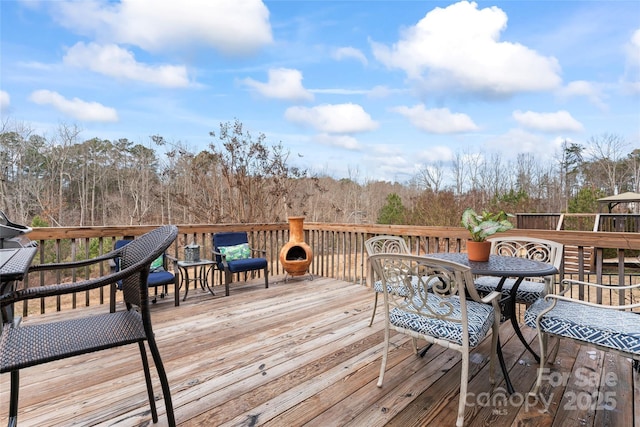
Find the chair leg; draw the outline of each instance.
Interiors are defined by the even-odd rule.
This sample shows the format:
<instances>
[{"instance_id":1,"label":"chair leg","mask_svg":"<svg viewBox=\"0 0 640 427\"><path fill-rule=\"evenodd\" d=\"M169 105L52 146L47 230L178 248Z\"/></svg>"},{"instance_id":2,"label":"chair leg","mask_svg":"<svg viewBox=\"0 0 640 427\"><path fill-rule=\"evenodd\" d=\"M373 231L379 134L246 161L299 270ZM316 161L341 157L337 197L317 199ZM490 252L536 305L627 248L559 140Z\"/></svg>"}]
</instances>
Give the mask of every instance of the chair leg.
<instances>
[{"instance_id":1,"label":"chair leg","mask_svg":"<svg viewBox=\"0 0 640 427\"><path fill-rule=\"evenodd\" d=\"M540 331L540 327L538 324L538 338L540 346L540 359L537 378L536 383L533 390L528 394L533 397L537 397L538 393L540 387L542 382L542 378L546 361L546 345L548 340L544 333Z\"/></svg>"},{"instance_id":2,"label":"chair leg","mask_svg":"<svg viewBox=\"0 0 640 427\"><path fill-rule=\"evenodd\" d=\"M163 394L163 398L165 402L165 407L168 425L170 427L175 427L176 425L175 418L169 384L160 354L154 338L155 337L151 336L148 339L149 346L160 381Z\"/></svg>"},{"instance_id":3,"label":"chair leg","mask_svg":"<svg viewBox=\"0 0 640 427\"><path fill-rule=\"evenodd\" d=\"M414 353L414 354L418 355L418 342L417 338L413 337L412 338L412 345Z\"/></svg>"},{"instance_id":4,"label":"chair leg","mask_svg":"<svg viewBox=\"0 0 640 427\"><path fill-rule=\"evenodd\" d=\"M19 384L19 370L15 370L10 372L10 403L9 412L8 427L17 427L18 404Z\"/></svg>"},{"instance_id":5,"label":"chair leg","mask_svg":"<svg viewBox=\"0 0 640 427\"><path fill-rule=\"evenodd\" d=\"M461 378L460 387L460 391L456 426L461 427L464 425L464 418L466 405L467 393L468 380L469 360L469 349L462 353Z\"/></svg>"},{"instance_id":6,"label":"chair leg","mask_svg":"<svg viewBox=\"0 0 640 427\"><path fill-rule=\"evenodd\" d=\"M116 296L116 283L112 283L110 286L110 313L114 313L116 309L116 304L115 300Z\"/></svg>"},{"instance_id":7,"label":"chair leg","mask_svg":"<svg viewBox=\"0 0 640 427\"><path fill-rule=\"evenodd\" d=\"M389 342L389 325L388 320L385 320L386 324L385 329L385 338L384 347L381 365L377 387L382 387L386 366L388 356Z\"/></svg>"},{"instance_id":8,"label":"chair leg","mask_svg":"<svg viewBox=\"0 0 640 427\"><path fill-rule=\"evenodd\" d=\"M229 287L232 280L232 274L230 271L226 270L225 271L225 295L228 296L229 296Z\"/></svg>"},{"instance_id":9,"label":"chair leg","mask_svg":"<svg viewBox=\"0 0 640 427\"><path fill-rule=\"evenodd\" d=\"M148 395L152 416L153 422L157 423L158 419L157 410L156 408L150 372L146 350L143 341L138 341L144 372L145 380L147 388Z\"/></svg>"},{"instance_id":10,"label":"chair leg","mask_svg":"<svg viewBox=\"0 0 640 427\"><path fill-rule=\"evenodd\" d=\"M374 290L374 302L371 319L370 320L369 327L371 327L373 323L373 322L376 312L378 300L378 292L375 292Z\"/></svg>"},{"instance_id":11,"label":"chair leg","mask_svg":"<svg viewBox=\"0 0 640 427\"><path fill-rule=\"evenodd\" d=\"M179 284L178 273L174 274L174 280L173 284L174 290L174 306L179 306L180 302L180 293L179 295L180 288Z\"/></svg>"},{"instance_id":12,"label":"chair leg","mask_svg":"<svg viewBox=\"0 0 640 427\"><path fill-rule=\"evenodd\" d=\"M268 285L268 269L266 266L264 270L265 282L265 288L266 288L270 287Z\"/></svg>"}]
</instances>

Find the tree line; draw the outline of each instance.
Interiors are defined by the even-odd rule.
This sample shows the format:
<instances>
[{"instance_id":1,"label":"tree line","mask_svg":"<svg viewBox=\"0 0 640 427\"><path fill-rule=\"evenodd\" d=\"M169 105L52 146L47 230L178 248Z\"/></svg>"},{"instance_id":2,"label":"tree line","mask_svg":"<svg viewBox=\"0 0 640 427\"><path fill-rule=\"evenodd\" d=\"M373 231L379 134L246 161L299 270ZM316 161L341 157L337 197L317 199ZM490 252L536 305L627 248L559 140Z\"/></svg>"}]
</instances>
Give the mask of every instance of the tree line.
<instances>
[{"instance_id":1,"label":"tree line","mask_svg":"<svg viewBox=\"0 0 640 427\"><path fill-rule=\"evenodd\" d=\"M35 226L90 226L174 223L178 224L282 222L290 215L304 215L308 221L456 226L465 207L513 212L596 212L597 198L626 191L640 191L640 149L634 148L619 135L607 134L591 137L586 144L564 141L553 162L541 163L532 154L520 154L515 161L506 160L498 154L458 152L452 161L427 164L408 182L360 181L355 170L354 176L338 178L311 172L291 165L288 152L280 143L270 143L264 134L253 135L237 120L220 124L219 130L210 132L211 141L207 148L196 152L180 142L168 142L160 135L152 135L146 145L123 138L116 140L93 139L82 140L80 129L76 125L61 124L53 136L35 134L28 125L4 119L0 132L0 208L12 221Z\"/></svg>"}]
</instances>

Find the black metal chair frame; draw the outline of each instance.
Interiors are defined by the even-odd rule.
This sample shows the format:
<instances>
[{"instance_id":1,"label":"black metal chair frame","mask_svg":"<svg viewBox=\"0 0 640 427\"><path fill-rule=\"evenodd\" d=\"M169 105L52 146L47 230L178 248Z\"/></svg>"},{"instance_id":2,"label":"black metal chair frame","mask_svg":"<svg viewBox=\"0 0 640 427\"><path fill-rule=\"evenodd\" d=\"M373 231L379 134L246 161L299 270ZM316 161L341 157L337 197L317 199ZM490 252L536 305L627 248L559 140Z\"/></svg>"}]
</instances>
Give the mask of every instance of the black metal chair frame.
<instances>
[{"instance_id":1,"label":"black metal chair frame","mask_svg":"<svg viewBox=\"0 0 640 427\"><path fill-rule=\"evenodd\" d=\"M84 267L108 261L121 256L121 270L107 275L88 280L22 289L0 296L0 309L22 301L86 291L108 286L117 281L122 280L126 309L88 317L54 322L16 325L13 319L2 319L2 329L0 335L0 373L10 372L11 382L8 426L17 426L19 379L20 369L73 356L134 343L139 345L153 422L157 422L158 418L144 340L148 342L161 385L165 404L168 426L176 426L168 380L151 326L147 281L151 262L167 249L176 238L178 231L176 226L162 226L142 236L122 248L92 259L74 262L32 265L28 272L37 272ZM64 334L64 340L59 338Z\"/></svg>"}]
</instances>

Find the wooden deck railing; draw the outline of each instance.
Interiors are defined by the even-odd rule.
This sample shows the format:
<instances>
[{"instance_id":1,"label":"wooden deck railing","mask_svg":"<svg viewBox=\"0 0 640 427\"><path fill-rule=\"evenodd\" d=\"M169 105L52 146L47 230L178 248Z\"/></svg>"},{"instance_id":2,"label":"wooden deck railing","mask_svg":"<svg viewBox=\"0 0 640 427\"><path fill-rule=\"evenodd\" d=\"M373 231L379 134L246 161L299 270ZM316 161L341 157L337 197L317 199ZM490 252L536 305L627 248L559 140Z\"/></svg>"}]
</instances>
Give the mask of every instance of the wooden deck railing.
<instances>
[{"instance_id":1,"label":"wooden deck railing","mask_svg":"<svg viewBox=\"0 0 640 427\"><path fill-rule=\"evenodd\" d=\"M587 213L575 214L553 213L518 213L516 216L516 225L518 228L531 229L564 230L598 231L613 232L630 232L632 233L640 231L640 214L624 214L602 213L593 214Z\"/></svg>"},{"instance_id":2,"label":"wooden deck railing","mask_svg":"<svg viewBox=\"0 0 640 427\"><path fill-rule=\"evenodd\" d=\"M314 276L329 277L357 283L364 283L366 276L366 255L363 242L373 235L384 234L400 235L406 238L413 253L421 254L440 252L464 252L468 233L464 228L453 227L304 223L305 241L313 249L313 260L309 272ZM626 250L640 250L640 233L513 229L506 234L543 238L559 242L573 250L567 252L558 280L568 277L612 285L609 294L588 295L583 288L576 288L574 297L614 303L640 298L638 295L630 295L615 290L616 285L638 283L640 279L640 271L629 267L640 266L640 260L625 258ZM133 227L96 227L36 228L27 236L40 244L35 263L59 262L86 258L110 251L116 239L138 236L154 228L153 226ZM270 224L179 225L179 236L168 252L181 260L184 256L183 247L191 243L200 244L201 258L211 258L213 233L224 231L248 231L252 246L267 249L271 277L285 273L278 259L280 249L288 240L288 223ZM70 301L46 301L22 307L23 315L96 304L108 304L109 289L74 296ZM37 286L62 280L78 280L109 271L105 264L97 271L77 271L60 273L55 277L47 277L42 274L29 276L26 286ZM604 261L605 249L616 254L607 265ZM220 284L221 275L215 275L216 284Z\"/></svg>"}]
</instances>

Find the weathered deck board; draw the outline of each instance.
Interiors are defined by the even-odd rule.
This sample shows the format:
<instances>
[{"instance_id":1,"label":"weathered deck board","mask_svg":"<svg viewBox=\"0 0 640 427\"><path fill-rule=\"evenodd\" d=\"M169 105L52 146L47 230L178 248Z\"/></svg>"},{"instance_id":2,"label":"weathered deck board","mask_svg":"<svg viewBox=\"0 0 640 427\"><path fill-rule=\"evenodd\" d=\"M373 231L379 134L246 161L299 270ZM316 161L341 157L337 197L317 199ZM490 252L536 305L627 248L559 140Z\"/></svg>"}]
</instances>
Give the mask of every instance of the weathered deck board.
<instances>
[{"instance_id":1,"label":"weathered deck board","mask_svg":"<svg viewBox=\"0 0 640 427\"><path fill-rule=\"evenodd\" d=\"M380 313L372 327L367 327L374 299L369 288L324 278L284 281L274 276L269 289L263 289L262 278L245 285L235 283L228 298L217 288L215 297L201 291L191 291L186 301L174 308L171 295L152 307L154 329L170 382L177 422L182 426L397 426L454 425L457 410L460 366L459 353L433 346L422 359L413 355L410 338L394 334L383 388L376 387L382 352L384 316ZM631 426L640 415L640 376L632 371L630 360L567 341L550 341L558 352L549 374L567 380L543 384L542 395L549 400L547 409L541 399L526 402L526 394L535 383L537 364L515 336L509 323L504 323L500 333L506 360L517 394L506 396L502 375L496 362L496 384L492 391L489 382L489 340L485 340L471 355L468 407L465 418L467 425L521 426L550 426L577 423L584 426ZM21 371L19 426L106 425L137 426L151 423L137 346L128 346L41 365ZM0 424L7 423L9 374L0 375ZM583 405L587 396L607 393L614 398L615 407ZM29 318L29 323L109 308L98 307ZM161 426L166 425L159 383L153 374ZM537 349L536 332L524 327L525 336Z\"/></svg>"}]
</instances>

